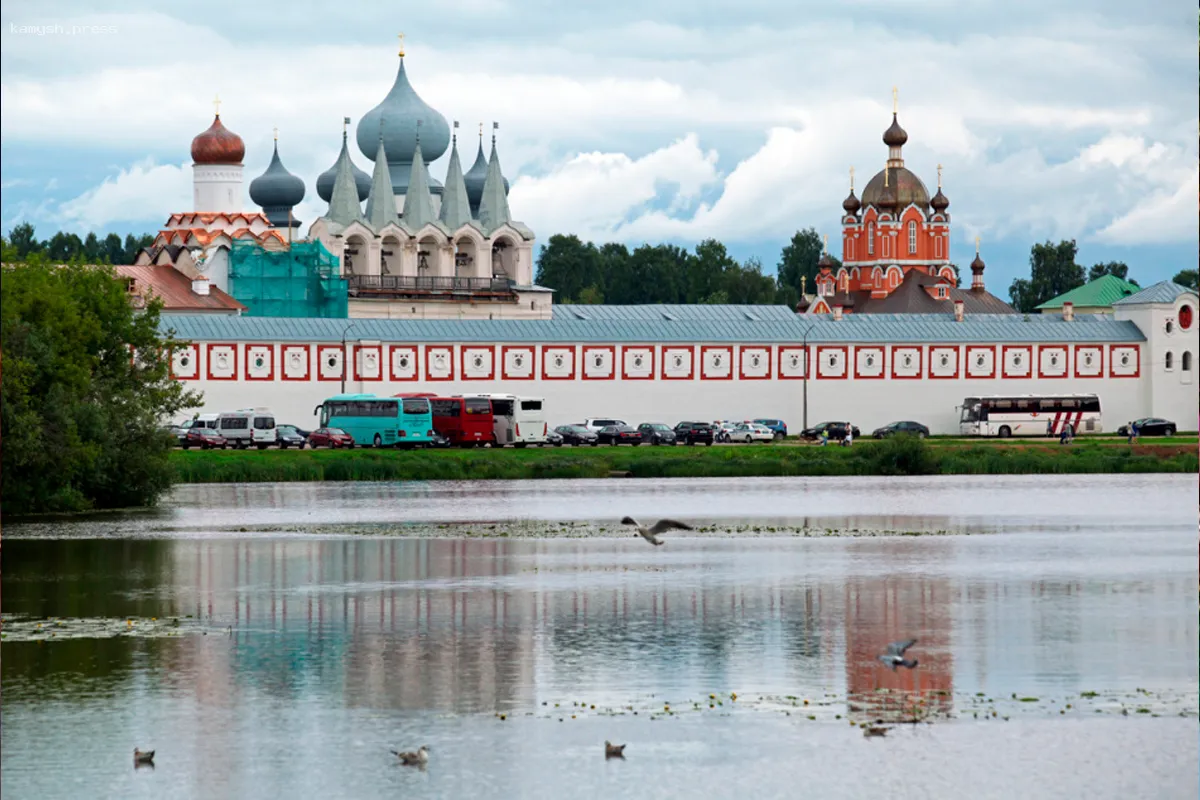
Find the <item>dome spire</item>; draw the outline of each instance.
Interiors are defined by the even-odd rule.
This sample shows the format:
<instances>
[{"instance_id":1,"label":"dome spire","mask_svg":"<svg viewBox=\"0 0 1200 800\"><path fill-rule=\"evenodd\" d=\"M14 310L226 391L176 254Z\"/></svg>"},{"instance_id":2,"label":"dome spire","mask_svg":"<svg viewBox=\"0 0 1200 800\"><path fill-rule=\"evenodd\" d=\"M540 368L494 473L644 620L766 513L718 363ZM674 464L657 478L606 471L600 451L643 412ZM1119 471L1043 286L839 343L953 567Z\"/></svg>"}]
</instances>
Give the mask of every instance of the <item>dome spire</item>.
<instances>
[{"instance_id":1,"label":"dome spire","mask_svg":"<svg viewBox=\"0 0 1200 800\"><path fill-rule=\"evenodd\" d=\"M399 223L388 164L384 147L381 121L378 147L366 209L366 219L376 234L386 225Z\"/></svg>"},{"instance_id":2,"label":"dome spire","mask_svg":"<svg viewBox=\"0 0 1200 800\"><path fill-rule=\"evenodd\" d=\"M455 132L452 136L451 153L439 217L440 220L451 232L472 221L472 217L463 174L457 149L457 136ZM453 130L457 131L459 125L458 121L453 121Z\"/></svg>"},{"instance_id":3,"label":"dome spire","mask_svg":"<svg viewBox=\"0 0 1200 800\"><path fill-rule=\"evenodd\" d=\"M895 167L903 167L901 148L907 141L907 133L898 122L898 88L893 86L893 121L883 136L883 141L889 148L888 166Z\"/></svg>"},{"instance_id":4,"label":"dome spire","mask_svg":"<svg viewBox=\"0 0 1200 800\"><path fill-rule=\"evenodd\" d=\"M429 189L429 178L423 157L420 135L422 121L418 120L415 141L415 149L402 215L402 221L409 231L415 234L423 227L436 219L433 210L432 200Z\"/></svg>"},{"instance_id":5,"label":"dome spire","mask_svg":"<svg viewBox=\"0 0 1200 800\"><path fill-rule=\"evenodd\" d=\"M316 183L318 196L324 201L328 203L332 201L332 194L338 168L343 156L349 161L359 201L366 200L370 191L371 177L357 167L350 158L348 150L348 133L347 129L350 122L350 117L343 117L343 139L340 153L334 165L319 176Z\"/></svg>"},{"instance_id":6,"label":"dome spire","mask_svg":"<svg viewBox=\"0 0 1200 800\"><path fill-rule=\"evenodd\" d=\"M976 250L976 254L974 259L970 265L972 273L972 291L983 292L985 288L983 275L985 269L985 265L980 255L980 239L977 235L975 239Z\"/></svg>"},{"instance_id":7,"label":"dome spire","mask_svg":"<svg viewBox=\"0 0 1200 800\"><path fill-rule=\"evenodd\" d=\"M351 161L344 137L342 150L337 162L335 176L330 196L329 207L325 218L345 227L353 222L366 222L362 212L359 188L356 180L355 169ZM345 118L348 124L349 118Z\"/></svg>"},{"instance_id":8,"label":"dome spire","mask_svg":"<svg viewBox=\"0 0 1200 800\"><path fill-rule=\"evenodd\" d=\"M503 178L496 146L496 136L495 132L498 128L498 122L493 122L492 150L488 162L486 179L483 186L478 218L482 227L489 235L494 230L512 221L507 201L505 182Z\"/></svg>"},{"instance_id":9,"label":"dome spire","mask_svg":"<svg viewBox=\"0 0 1200 800\"><path fill-rule=\"evenodd\" d=\"M949 199L942 193L942 165L938 163L937 168L938 179L937 186L937 192L930 201L930 206L938 213L943 213L949 204Z\"/></svg>"},{"instance_id":10,"label":"dome spire","mask_svg":"<svg viewBox=\"0 0 1200 800\"><path fill-rule=\"evenodd\" d=\"M278 137L278 128L273 128L274 150L272 159L266 171L250 183L249 192L252 202L261 207L273 227L299 227L300 222L292 217L291 210L302 201L305 195L304 181L289 172L282 164L279 156Z\"/></svg>"},{"instance_id":11,"label":"dome spire","mask_svg":"<svg viewBox=\"0 0 1200 800\"><path fill-rule=\"evenodd\" d=\"M844 211L848 214L854 215L861 207L861 203L855 194L854 187L854 167L850 166L849 170L850 184L850 189L849 194L842 204Z\"/></svg>"}]
</instances>

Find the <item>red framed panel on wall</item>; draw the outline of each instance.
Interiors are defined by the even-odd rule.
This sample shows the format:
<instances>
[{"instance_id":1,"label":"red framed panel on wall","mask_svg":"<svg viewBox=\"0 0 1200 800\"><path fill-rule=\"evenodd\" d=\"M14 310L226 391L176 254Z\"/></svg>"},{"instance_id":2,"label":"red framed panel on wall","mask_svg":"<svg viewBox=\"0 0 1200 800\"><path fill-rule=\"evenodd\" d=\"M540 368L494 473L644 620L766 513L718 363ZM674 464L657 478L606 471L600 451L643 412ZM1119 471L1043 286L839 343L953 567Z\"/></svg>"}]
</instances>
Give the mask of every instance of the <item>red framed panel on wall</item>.
<instances>
[{"instance_id":1,"label":"red framed panel on wall","mask_svg":"<svg viewBox=\"0 0 1200 800\"><path fill-rule=\"evenodd\" d=\"M418 345L389 345L388 354L389 377L393 381L416 381L420 379L420 365Z\"/></svg>"},{"instance_id":2,"label":"red framed panel on wall","mask_svg":"<svg viewBox=\"0 0 1200 800\"><path fill-rule=\"evenodd\" d=\"M461 381L490 381L495 379L495 348L491 346L469 345L459 345Z\"/></svg>"},{"instance_id":3,"label":"red framed panel on wall","mask_svg":"<svg viewBox=\"0 0 1200 800\"><path fill-rule=\"evenodd\" d=\"M844 380L849 376L848 358L848 346L842 345L820 345L815 347L816 378L821 379Z\"/></svg>"},{"instance_id":4,"label":"red framed panel on wall","mask_svg":"<svg viewBox=\"0 0 1200 800\"><path fill-rule=\"evenodd\" d=\"M1075 378L1104 378L1104 345L1075 345L1074 349L1073 364Z\"/></svg>"},{"instance_id":5,"label":"red framed panel on wall","mask_svg":"<svg viewBox=\"0 0 1200 800\"><path fill-rule=\"evenodd\" d=\"M916 345L893 345L890 349L889 358L891 366L891 378L895 380L918 379L922 378L923 362L923 347Z\"/></svg>"},{"instance_id":6,"label":"red framed panel on wall","mask_svg":"<svg viewBox=\"0 0 1200 800\"><path fill-rule=\"evenodd\" d=\"M996 351L994 346L968 346L966 347L965 366L965 377L971 379L990 379L996 376Z\"/></svg>"},{"instance_id":7,"label":"red framed panel on wall","mask_svg":"<svg viewBox=\"0 0 1200 800\"><path fill-rule=\"evenodd\" d=\"M518 346L506 345L501 347L501 375L503 380L533 380L537 378L536 363L536 350L534 346Z\"/></svg>"},{"instance_id":8,"label":"red framed panel on wall","mask_svg":"<svg viewBox=\"0 0 1200 800\"><path fill-rule=\"evenodd\" d=\"M661 379L666 380L691 380L695 377L694 360L694 348L690 346L685 347L664 345L662 348Z\"/></svg>"},{"instance_id":9,"label":"red framed panel on wall","mask_svg":"<svg viewBox=\"0 0 1200 800\"><path fill-rule=\"evenodd\" d=\"M541 367L543 380L574 380L576 376L576 356L577 350L575 345L542 345L541 350Z\"/></svg>"},{"instance_id":10,"label":"red framed panel on wall","mask_svg":"<svg viewBox=\"0 0 1200 800\"><path fill-rule=\"evenodd\" d=\"M804 379L807 375L809 365L805 346L780 346L778 350L777 375L779 379L784 380Z\"/></svg>"},{"instance_id":11,"label":"red framed panel on wall","mask_svg":"<svg viewBox=\"0 0 1200 800\"><path fill-rule=\"evenodd\" d=\"M587 345L582 347L581 366L581 380L613 380L616 376L616 347L612 345Z\"/></svg>"},{"instance_id":12,"label":"red framed panel on wall","mask_svg":"<svg viewBox=\"0 0 1200 800\"><path fill-rule=\"evenodd\" d=\"M382 345L358 345L354 349L353 368L354 380L359 381L379 381L383 380Z\"/></svg>"},{"instance_id":13,"label":"red framed panel on wall","mask_svg":"<svg viewBox=\"0 0 1200 800\"><path fill-rule=\"evenodd\" d=\"M179 380L197 380L201 377L200 364L200 348L198 343L189 343L189 344L173 348L170 361L170 373L172 378Z\"/></svg>"},{"instance_id":14,"label":"red framed panel on wall","mask_svg":"<svg viewBox=\"0 0 1200 800\"><path fill-rule=\"evenodd\" d=\"M654 380L656 367L656 349L654 345L624 345L621 349L621 379L627 381L644 380Z\"/></svg>"},{"instance_id":15,"label":"red framed panel on wall","mask_svg":"<svg viewBox=\"0 0 1200 800\"><path fill-rule=\"evenodd\" d=\"M280 378L285 381L306 381L310 380L311 360L311 349L309 345L281 345Z\"/></svg>"},{"instance_id":16,"label":"red framed panel on wall","mask_svg":"<svg viewBox=\"0 0 1200 800\"><path fill-rule=\"evenodd\" d=\"M853 358L854 366L854 376L856 380L882 379L886 376L885 349L881 346L870 345L866 346L855 346Z\"/></svg>"},{"instance_id":17,"label":"red framed panel on wall","mask_svg":"<svg viewBox=\"0 0 1200 800\"><path fill-rule=\"evenodd\" d=\"M1109 346L1109 377L1116 378L1135 378L1140 377L1140 348L1136 345L1118 345L1114 344Z\"/></svg>"},{"instance_id":18,"label":"red framed panel on wall","mask_svg":"<svg viewBox=\"0 0 1200 800\"><path fill-rule=\"evenodd\" d=\"M1038 349L1037 357L1038 371L1038 377L1044 379L1064 379L1070 377L1069 348L1065 345L1040 345Z\"/></svg>"},{"instance_id":19,"label":"red framed panel on wall","mask_svg":"<svg viewBox=\"0 0 1200 800\"><path fill-rule=\"evenodd\" d=\"M248 381L273 381L275 377L275 345L247 344L244 347L244 378Z\"/></svg>"},{"instance_id":20,"label":"red framed panel on wall","mask_svg":"<svg viewBox=\"0 0 1200 800\"><path fill-rule=\"evenodd\" d=\"M1033 347L1029 345L1006 345L1001 348L1002 354L1002 378L1009 379L1031 378L1033 374Z\"/></svg>"},{"instance_id":21,"label":"red framed panel on wall","mask_svg":"<svg viewBox=\"0 0 1200 800\"><path fill-rule=\"evenodd\" d=\"M340 343L337 345L316 345L317 379L321 381L340 381L346 376L345 363L345 353Z\"/></svg>"},{"instance_id":22,"label":"red framed panel on wall","mask_svg":"<svg viewBox=\"0 0 1200 800\"><path fill-rule=\"evenodd\" d=\"M773 361L772 356L773 347L753 345L754 346L739 346L738 351L738 378L743 381L752 380L769 380L772 376Z\"/></svg>"},{"instance_id":23,"label":"red framed panel on wall","mask_svg":"<svg viewBox=\"0 0 1200 800\"><path fill-rule=\"evenodd\" d=\"M930 345L929 350L929 356L927 366L927 378L932 379L958 379L961 375L960 348L956 346L938 345Z\"/></svg>"},{"instance_id":24,"label":"red framed panel on wall","mask_svg":"<svg viewBox=\"0 0 1200 800\"><path fill-rule=\"evenodd\" d=\"M209 380L236 380L238 376L238 345L231 343L209 343L206 350L207 376Z\"/></svg>"},{"instance_id":25,"label":"red framed panel on wall","mask_svg":"<svg viewBox=\"0 0 1200 800\"><path fill-rule=\"evenodd\" d=\"M700 350L701 380L732 380L734 371L733 346L701 346Z\"/></svg>"},{"instance_id":26,"label":"red framed panel on wall","mask_svg":"<svg viewBox=\"0 0 1200 800\"><path fill-rule=\"evenodd\" d=\"M429 381L452 381L454 377L454 347L450 345L424 345L425 378Z\"/></svg>"}]
</instances>

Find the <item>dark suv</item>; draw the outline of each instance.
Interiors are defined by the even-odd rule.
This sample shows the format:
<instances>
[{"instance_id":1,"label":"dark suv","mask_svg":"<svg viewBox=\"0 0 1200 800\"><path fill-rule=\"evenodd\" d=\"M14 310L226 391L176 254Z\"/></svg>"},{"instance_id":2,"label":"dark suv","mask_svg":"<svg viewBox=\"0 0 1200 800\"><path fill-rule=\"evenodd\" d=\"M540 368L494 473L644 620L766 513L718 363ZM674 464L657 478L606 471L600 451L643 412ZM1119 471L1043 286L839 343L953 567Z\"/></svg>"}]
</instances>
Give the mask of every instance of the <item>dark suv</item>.
<instances>
[{"instance_id":1,"label":"dark suv","mask_svg":"<svg viewBox=\"0 0 1200 800\"><path fill-rule=\"evenodd\" d=\"M820 423L801 432L801 438L812 440L819 439L823 431L827 433L830 440L836 441L844 439L848 430L852 430L854 438L860 438L860 430L855 426L843 421L832 421Z\"/></svg>"},{"instance_id":2,"label":"dark suv","mask_svg":"<svg viewBox=\"0 0 1200 800\"><path fill-rule=\"evenodd\" d=\"M674 429L676 440L690 446L699 443L710 446L714 443L714 429L710 423L702 422L680 422Z\"/></svg>"}]
</instances>

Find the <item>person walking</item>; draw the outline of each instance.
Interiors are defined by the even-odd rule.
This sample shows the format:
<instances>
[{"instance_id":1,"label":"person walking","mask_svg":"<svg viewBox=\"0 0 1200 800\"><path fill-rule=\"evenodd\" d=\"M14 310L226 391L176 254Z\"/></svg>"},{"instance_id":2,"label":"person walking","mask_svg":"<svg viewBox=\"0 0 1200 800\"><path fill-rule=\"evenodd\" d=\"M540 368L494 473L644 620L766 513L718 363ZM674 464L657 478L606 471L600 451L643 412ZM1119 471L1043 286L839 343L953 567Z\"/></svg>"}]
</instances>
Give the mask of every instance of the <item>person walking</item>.
<instances>
[{"instance_id":1,"label":"person walking","mask_svg":"<svg viewBox=\"0 0 1200 800\"><path fill-rule=\"evenodd\" d=\"M1131 443L1136 443L1139 441L1140 433L1138 422L1137 419L1131 423L1131 430L1132 434Z\"/></svg>"}]
</instances>

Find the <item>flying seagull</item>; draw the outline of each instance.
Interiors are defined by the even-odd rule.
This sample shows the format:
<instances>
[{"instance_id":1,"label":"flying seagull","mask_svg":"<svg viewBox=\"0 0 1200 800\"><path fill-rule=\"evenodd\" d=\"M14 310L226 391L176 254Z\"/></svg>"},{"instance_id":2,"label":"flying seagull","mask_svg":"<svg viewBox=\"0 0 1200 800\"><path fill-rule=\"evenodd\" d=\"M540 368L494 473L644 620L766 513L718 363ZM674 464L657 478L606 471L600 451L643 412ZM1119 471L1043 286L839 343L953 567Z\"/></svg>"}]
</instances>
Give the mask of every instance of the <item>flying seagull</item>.
<instances>
[{"instance_id":1,"label":"flying seagull","mask_svg":"<svg viewBox=\"0 0 1200 800\"><path fill-rule=\"evenodd\" d=\"M430 749L428 745L422 745L416 752L401 752L393 750L391 752L399 759L401 764L407 766L425 766L428 762Z\"/></svg>"},{"instance_id":2,"label":"flying seagull","mask_svg":"<svg viewBox=\"0 0 1200 800\"><path fill-rule=\"evenodd\" d=\"M622 519L621 524L635 526L639 534L650 543L654 545L661 545L665 543L657 536L673 529L684 530L694 530L689 525L669 519L663 519L648 528L632 518L627 516Z\"/></svg>"},{"instance_id":3,"label":"flying seagull","mask_svg":"<svg viewBox=\"0 0 1200 800\"><path fill-rule=\"evenodd\" d=\"M142 751L135 747L134 754L134 766L153 765L155 751Z\"/></svg>"},{"instance_id":4,"label":"flying seagull","mask_svg":"<svg viewBox=\"0 0 1200 800\"><path fill-rule=\"evenodd\" d=\"M886 654L881 654L876 658L895 671L897 667L902 666L911 669L917 667L919 663L917 659L908 660L903 657L907 649L916 644L917 640L911 638L910 640L893 642L888 645Z\"/></svg>"},{"instance_id":5,"label":"flying seagull","mask_svg":"<svg viewBox=\"0 0 1200 800\"><path fill-rule=\"evenodd\" d=\"M606 740L605 745L605 752L606 758L624 758L624 750L626 746L625 744L619 745L615 745Z\"/></svg>"}]
</instances>

